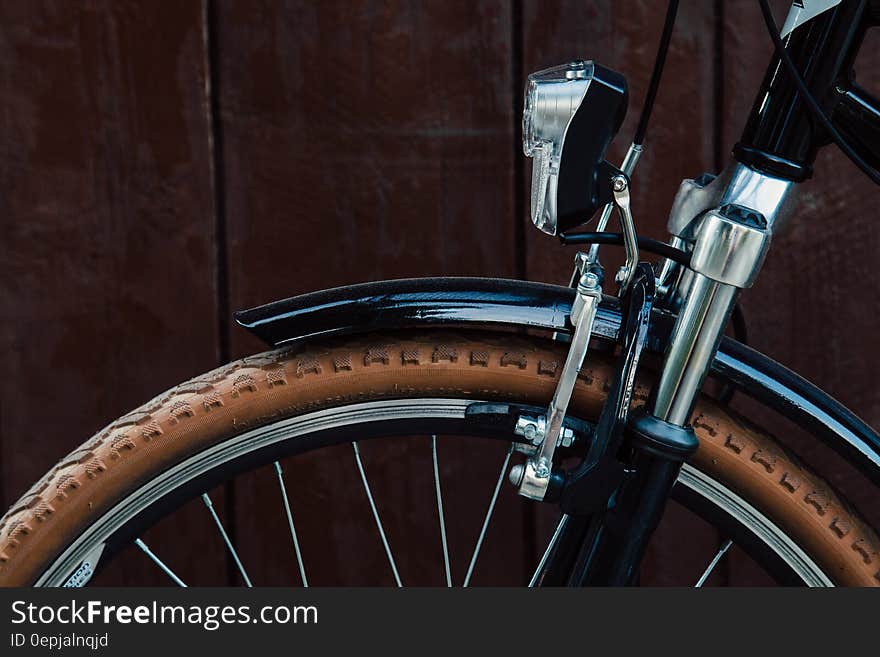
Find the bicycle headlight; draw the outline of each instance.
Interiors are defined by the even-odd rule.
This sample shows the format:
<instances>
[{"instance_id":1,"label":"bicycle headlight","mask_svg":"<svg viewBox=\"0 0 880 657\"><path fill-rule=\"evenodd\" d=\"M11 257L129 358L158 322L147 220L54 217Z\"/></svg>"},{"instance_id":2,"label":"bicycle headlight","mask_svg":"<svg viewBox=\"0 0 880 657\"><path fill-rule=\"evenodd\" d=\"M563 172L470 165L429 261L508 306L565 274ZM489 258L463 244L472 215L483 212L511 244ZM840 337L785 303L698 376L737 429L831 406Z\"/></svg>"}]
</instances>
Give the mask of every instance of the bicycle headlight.
<instances>
[{"instance_id":1,"label":"bicycle headlight","mask_svg":"<svg viewBox=\"0 0 880 657\"><path fill-rule=\"evenodd\" d=\"M526 156L533 158L531 193L531 221L542 231L555 235L557 224L556 194L558 185L559 168L565 135L570 122L582 101L592 78L593 66L591 62L575 62L550 68L531 74L527 82L523 115L523 149Z\"/></svg>"},{"instance_id":2,"label":"bicycle headlight","mask_svg":"<svg viewBox=\"0 0 880 657\"><path fill-rule=\"evenodd\" d=\"M533 158L531 193L531 220L538 228L552 235L573 225L589 220L604 193L597 189L596 175L608 144L621 124L626 104L626 82L621 76L592 62L579 60L530 74L526 85L523 118L523 149L526 156Z\"/></svg>"}]
</instances>

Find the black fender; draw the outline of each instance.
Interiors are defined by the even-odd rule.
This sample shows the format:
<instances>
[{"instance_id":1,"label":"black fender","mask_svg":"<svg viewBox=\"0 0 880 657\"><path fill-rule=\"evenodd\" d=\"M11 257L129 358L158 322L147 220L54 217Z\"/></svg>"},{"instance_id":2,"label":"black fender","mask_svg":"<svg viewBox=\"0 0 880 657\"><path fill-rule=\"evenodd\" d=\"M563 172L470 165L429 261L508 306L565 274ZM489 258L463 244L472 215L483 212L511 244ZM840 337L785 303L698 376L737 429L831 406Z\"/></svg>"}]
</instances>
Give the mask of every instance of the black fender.
<instances>
[{"instance_id":1,"label":"black fender","mask_svg":"<svg viewBox=\"0 0 880 657\"><path fill-rule=\"evenodd\" d=\"M382 281L336 288L293 297L236 313L234 320L270 346L287 345L318 336L359 333L400 328L474 326L544 329L564 333L572 332L569 316L575 291L567 287L516 280L454 277ZM725 336L721 343L712 368L713 375L729 382L738 389L800 425L842 455L876 483L880 485L880 436L857 416L815 385L761 353ZM615 298L607 297L600 306L594 329L596 337L615 340L620 326L620 310ZM663 351L671 319L661 313L656 315L647 347L654 351Z\"/></svg>"},{"instance_id":2,"label":"black fender","mask_svg":"<svg viewBox=\"0 0 880 657\"><path fill-rule=\"evenodd\" d=\"M423 326L478 325L540 328L562 332L571 332L569 317L574 291L561 286L504 279L446 277L425 279L405 279L365 283L304 294L236 313L236 321L269 345L277 346L316 336ZM594 333L615 340L619 324L618 306L609 298L598 313Z\"/></svg>"}]
</instances>

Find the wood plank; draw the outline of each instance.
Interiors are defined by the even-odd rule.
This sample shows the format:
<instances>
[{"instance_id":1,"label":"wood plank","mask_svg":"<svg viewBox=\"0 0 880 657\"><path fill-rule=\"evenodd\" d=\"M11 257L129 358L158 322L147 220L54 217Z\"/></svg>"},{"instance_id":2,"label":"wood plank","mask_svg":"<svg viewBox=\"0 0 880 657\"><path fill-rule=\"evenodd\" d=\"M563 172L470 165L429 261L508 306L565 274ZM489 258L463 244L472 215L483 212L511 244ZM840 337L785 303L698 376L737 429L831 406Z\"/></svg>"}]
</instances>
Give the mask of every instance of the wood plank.
<instances>
[{"instance_id":1,"label":"wood plank","mask_svg":"<svg viewBox=\"0 0 880 657\"><path fill-rule=\"evenodd\" d=\"M231 306L239 308L311 290L374 279L457 274L511 276L514 272L512 165L515 151L511 94L511 5L500 0L484 2L293 2L255 5L249 2L221 2L218 6L221 106L225 159L224 177L229 247ZM318 583L389 582L389 569L374 529L350 454L344 450L336 457L300 457L284 465L290 475L293 502L307 530L303 538ZM420 479L410 483L369 475L396 555L411 554L414 560L400 564L408 580L432 567L431 574L415 580L438 583L436 517L431 487L424 486L426 443L423 437L405 448L365 445L365 466L373 472L416 472ZM239 533L244 557L255 566L258 581L296 582L287 545L262 540L259 533L280 520L274 481L269 471L242 478L236 485ZM451 496L457 482L494 482L499 464L494 453L471 463L461 440L442 443L444 480ZM475 537L484 510L472 505L456 521L454 549L458 555ZM240 331L233 331L233 353L241 354L261 348ZM505 512L515 537L521 520L517 507ZM505 562L519 575L521 554ZM354 560L350 549L356 539L361 560ZM455 570L460 580L465 572L457 556ZM500 563L487 551L486 564ZM423 508L421 515L413 511L414 500Z\"/></svg>"},{"instance_id":2,"label":"wood plank","mask_svg":"<svg viewBox=\"0 0 880 657\"><path fill-rule=\"evenodd\" d=\"M47 2L3 3L0 7L0 57L4 63L0 104L0 166L2 241L0 263L0 341L7 373L2 382L2 485L4 509L61 457L97 430L165 388L216 365L213 218L205 89L203 5L199 2L176 3L173 13L156 3L113 0L82 3ZM134 560L125 572L118 570L106 581L161 582ZM204 525L190 518L176 528L180 540L203 531ZM195 578L213 564L193 561L185 574Z\"/></svg>"}]
</instances>

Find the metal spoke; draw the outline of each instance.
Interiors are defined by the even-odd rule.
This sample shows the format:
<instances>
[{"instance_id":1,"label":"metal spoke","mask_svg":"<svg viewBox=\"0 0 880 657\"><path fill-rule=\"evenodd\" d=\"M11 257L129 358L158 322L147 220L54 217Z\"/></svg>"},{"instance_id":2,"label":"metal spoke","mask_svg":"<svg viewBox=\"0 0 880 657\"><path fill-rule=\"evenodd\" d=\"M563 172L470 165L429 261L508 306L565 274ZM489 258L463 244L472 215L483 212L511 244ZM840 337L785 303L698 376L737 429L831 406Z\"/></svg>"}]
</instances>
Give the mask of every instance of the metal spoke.
<instances>
[{"instance_id":1,"label":"metal spoke","mask_svg":"<svg viewBox=\"0 0 880 657\"><path fill-rule=\"evenodd\" d=\"M561 518L533 575L528 585L529 588L535 587L539 577L547 562L555 546L557 541L562 533L570 518L566 513Z\"/></svg>"},{"instance_id":2,"label":"metal spoke","mask_svg":"<svg viewBox=\"0 0 880 657\"><path fill-rule=\"evenodd\" d=\"M502 484L505 479L508 466L514 447L512 443L507 452L501 467L498 479L482 526L481 531L474 549L463 585L464 588L469 585L478 556L489 525Z\"/></svg>"},{"instance_id":3,"label":"metal spoke","mask_svg":"<svg viewBox=\"0 0 880 657\"><path fill-rule=\"evenodd\" d=\"M448 547L446 530L439 474L437 447L437 439L436 435L432 435L431 440L434 479L440 527L444 562L447 587L452 587L452 579Z\"/></svg>"},{"instance_id":4,"label":"metal spoke","mask_svg":"<svg viewBox=\"0 0 880 657\"><path fill-rule=\"evenodd\" d=\"M187 586L162 560L158 558L140 538L136 538L134 542L155 564L179 586L186 588Z\"/></svg>"},{"instance_id":5,"label":"metal spoke","mask_svg":"<svg viewBox=\"0 0 880 657\"><path fill-rule=\"evenodd\" d=\"M728 539L721 547L712 560L698 581L695 586L697 588L702 587L724 555L732 545L732 540Z\"/></svg>"},{"instance_id":6,"label":"metal spoke","mask_svg":"<svg viewBox=\"0 0 880 657\"><path fill-rule=\"evenodd\" d=\"M283 502L288 523L293 543L300 575L303 586L308 587L307 580L300 548L290 506L281 466L279 462L275 460L274 465L282 495Z\"/></svg>"},{"instance_id":7,"label":"metal spoke","mask_svg":"<svg viewBox=\"0 0 880 657\"><path fill-rule=\"evenodd\" d=\"M402 587L402 583L382 524L372 494L361 459L358 444L356 441L352 443L356 464L367 495L368 499L382 542L394 576L395 581L398 587Z\"/></svg>"},{"instance_id":8,"label":"metal spoke","mask_svg":"<svg viewBox=\"0 0 880 657\"><path fill-rule=\"evenodd\" d=\"M252 583L245 570L233 545L219 518L207 493L203 493L202 499L209 511L213 519L243 578L247 587L252 587Z\"/></svg>"}]
</instances>

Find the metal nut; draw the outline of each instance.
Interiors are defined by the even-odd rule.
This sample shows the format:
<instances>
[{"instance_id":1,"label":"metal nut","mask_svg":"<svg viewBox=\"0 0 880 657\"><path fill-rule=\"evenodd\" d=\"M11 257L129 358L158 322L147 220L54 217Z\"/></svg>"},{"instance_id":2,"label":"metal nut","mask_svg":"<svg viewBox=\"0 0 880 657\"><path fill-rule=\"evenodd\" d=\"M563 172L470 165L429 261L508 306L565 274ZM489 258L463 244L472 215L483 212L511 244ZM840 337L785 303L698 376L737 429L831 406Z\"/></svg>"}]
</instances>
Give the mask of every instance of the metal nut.
<instances>
[{"instance_id":1,"label":"metal nut","mask_svg":"<svg viewBox=\"0 0 880 657\"><path fill-rule=\"evenodd\" d=\"M535 475L539 478L545 478L549 477L550 473L550 466L545 458L541 457L535 467Z\"/></svg>"},{"instance_id":2,"label":"metal nut","mask_svg":"<svg viewBox=\"0 0 880 657\"><path fill-rule=\"evenodd\" d=\"M517 420L514 430L514 434L522 436L533 445L540 445L543 441L545 433L545 419L543 416L536 418L528 416L520 416Z\"/></svg>"}]
</instances>

